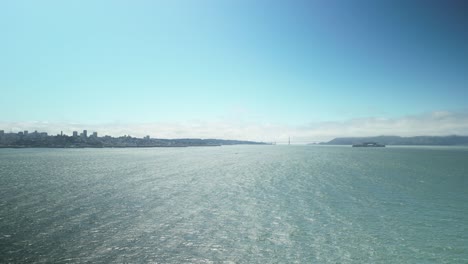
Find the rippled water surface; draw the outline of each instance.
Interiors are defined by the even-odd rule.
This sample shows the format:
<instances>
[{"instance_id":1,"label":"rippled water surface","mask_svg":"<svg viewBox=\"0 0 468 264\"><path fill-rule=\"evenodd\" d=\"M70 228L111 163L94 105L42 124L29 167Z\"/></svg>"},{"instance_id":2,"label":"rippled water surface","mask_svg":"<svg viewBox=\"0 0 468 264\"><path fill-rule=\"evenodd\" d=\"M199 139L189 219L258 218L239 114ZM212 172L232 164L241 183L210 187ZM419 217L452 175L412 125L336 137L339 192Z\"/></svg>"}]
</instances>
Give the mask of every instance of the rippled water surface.
<instances>
[{"instance_id":1,"label":"rippled water surface","mask_svg":"<svg viewBox=\"0 0 468 264\"><path fill-rule=\"evenodd\" d=\"M143 263L468 263L468 148L391 147L385 148L368 148L296 146L227 146L223 147L129 149L0 149L0 263L34 262L53 263L108 263L112 262Z\"/></svg>"}]
</instances>

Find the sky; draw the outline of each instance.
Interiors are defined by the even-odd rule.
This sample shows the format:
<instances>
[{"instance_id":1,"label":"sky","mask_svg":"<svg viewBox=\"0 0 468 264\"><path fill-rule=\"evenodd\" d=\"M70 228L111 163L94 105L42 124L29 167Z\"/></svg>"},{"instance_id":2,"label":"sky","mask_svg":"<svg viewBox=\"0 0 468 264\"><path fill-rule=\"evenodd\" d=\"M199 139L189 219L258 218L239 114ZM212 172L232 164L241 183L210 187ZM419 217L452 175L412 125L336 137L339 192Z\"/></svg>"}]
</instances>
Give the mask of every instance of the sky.
<instances>
[{"instance_id":1,"label":"sky","mask_svg":"<svg viewBox=\"0 0 468 264\"><path fill-rule=\"evenodd\" d=\"M107 1L18 1L0 1L0 129L7 131L33 129L55 133L86 129L117 136L122 133L130 135L175 138L182 137L244 139L285 142L289 136L301 142L329 140L338 136L401 135L433 135L468 134L468 3L462 0L442 1L369 1L235 0Z\"/></svg>"}]
</instances>

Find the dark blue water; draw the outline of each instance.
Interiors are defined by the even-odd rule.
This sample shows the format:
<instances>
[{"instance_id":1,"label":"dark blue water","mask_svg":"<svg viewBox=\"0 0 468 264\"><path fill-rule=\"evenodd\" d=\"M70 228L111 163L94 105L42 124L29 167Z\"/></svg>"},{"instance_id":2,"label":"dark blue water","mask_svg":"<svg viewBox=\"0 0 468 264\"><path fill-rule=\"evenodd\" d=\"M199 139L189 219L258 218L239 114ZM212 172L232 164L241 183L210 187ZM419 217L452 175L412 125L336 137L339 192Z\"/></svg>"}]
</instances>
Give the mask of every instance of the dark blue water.
<instances>
[{"instance_id":1,"label":"dark blue water","mask_svg":"<svg viewBox=\"0 0 468 264\"><path fill-rule=\"evenodd\" d=\"M0 149L0 262L75 263L107 263L111 262L150 263L426 263L468 263L468 148L418 147L365 148L296 146L229 146L231 147L124 149Z\"/></svg>"}]
</instances>

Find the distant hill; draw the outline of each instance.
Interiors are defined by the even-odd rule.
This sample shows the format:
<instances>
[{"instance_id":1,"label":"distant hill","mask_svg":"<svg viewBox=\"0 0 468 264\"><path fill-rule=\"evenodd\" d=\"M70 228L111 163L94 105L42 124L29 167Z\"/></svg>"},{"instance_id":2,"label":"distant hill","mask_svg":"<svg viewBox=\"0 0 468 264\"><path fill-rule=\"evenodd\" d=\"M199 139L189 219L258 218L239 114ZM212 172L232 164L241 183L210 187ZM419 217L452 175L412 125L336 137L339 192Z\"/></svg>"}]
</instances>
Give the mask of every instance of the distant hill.
<instances>
[{"instance_id":1,"label":"distant hill","mask_svg":"<svg viewBox=\"0 0 468 264\"><path fill-rule=\"evenodd\" d=\"M336 138L328 142L324 142L320 144L327 145L349 145L358 144L366 142L376 142L381 144L390 145L438 145L443 146L464 145L468 145L468 136L461 136L453 135L451 136L420 136L410 137L388 136L364 137L356 137Z\"/></svg>"},{"instance_id":2,"label":"distant hill","mask_svg":"<svg viewBox=\"0 0 468 264\"><path fill-rule=\"evenodd\" d=\"M190 138L187 138L183 139L172 139L172 141L189 146L195 145L194 146L215 145L265 145L268 143L250 141L236 140L213 139L204 139Z\"/></svg>"}]
</instances>

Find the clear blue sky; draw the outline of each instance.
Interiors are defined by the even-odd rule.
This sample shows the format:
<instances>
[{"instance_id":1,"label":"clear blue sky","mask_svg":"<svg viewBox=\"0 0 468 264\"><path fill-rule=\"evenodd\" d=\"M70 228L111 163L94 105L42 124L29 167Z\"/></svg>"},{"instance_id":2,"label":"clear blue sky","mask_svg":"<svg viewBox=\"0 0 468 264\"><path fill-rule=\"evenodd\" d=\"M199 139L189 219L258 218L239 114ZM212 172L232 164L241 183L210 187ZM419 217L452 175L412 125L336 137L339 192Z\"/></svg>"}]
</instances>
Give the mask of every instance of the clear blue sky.
<instances>
[{"instance_id":1,"label":"clear blue sky","mask_svg":"<svg viewBox=\"0 0 468 264\"><path fill-rule=\"evenodd\" d=\"M9 122L33 121L98 123L103 122L183 122L189 120L213 121L228 117L243 118L253 122L268 122L294 125L368 117L394 117L438 111L466 111L468 95L468 5L465 1L222 1L25 1L17 0L0 2L0 106L1 110L0 121Z\"/></svg>"}]
</instances>

